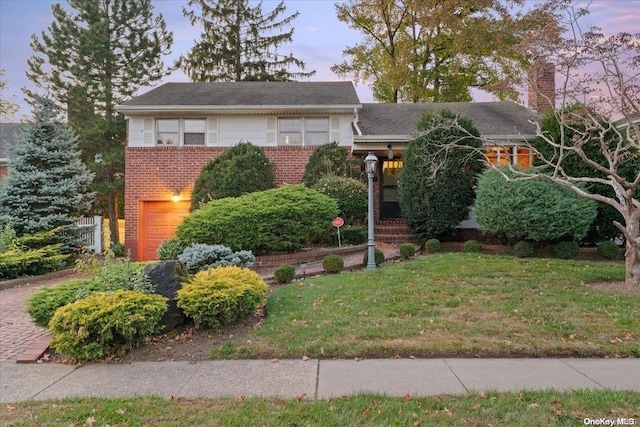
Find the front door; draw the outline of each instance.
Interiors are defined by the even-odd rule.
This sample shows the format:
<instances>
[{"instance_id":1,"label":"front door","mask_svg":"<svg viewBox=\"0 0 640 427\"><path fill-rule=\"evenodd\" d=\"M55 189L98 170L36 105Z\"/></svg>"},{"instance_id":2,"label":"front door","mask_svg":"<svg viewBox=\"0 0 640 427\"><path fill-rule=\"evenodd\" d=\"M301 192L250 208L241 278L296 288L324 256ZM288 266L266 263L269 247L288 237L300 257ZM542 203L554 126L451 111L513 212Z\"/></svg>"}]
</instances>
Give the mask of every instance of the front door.
<instances>
[{"instance_id":1,"label":"front door","mask_svg":"<svg viewBox=\"0 0 640 427\"><path fill-rule=\"evenodd\" d=\"M395 159L391 160L386 159L380 162L381 167L380 176L382 177L380 185L381 189L380 206L380 219L398 219L402 218L399 201L398 192L398 186L400 178L400 173L402 169L402 160Z\"/></svg>"}]
</instances>

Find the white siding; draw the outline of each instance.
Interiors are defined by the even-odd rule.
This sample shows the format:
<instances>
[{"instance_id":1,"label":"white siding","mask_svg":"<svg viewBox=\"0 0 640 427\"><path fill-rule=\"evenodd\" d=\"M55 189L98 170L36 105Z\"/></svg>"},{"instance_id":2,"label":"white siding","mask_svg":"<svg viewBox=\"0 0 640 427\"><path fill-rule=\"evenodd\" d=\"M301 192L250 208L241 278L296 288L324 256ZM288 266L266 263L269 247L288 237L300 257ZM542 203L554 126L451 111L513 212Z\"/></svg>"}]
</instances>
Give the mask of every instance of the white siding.
<instances>
[{"instance_id":1,"label":"white siding","mask_svg":"<svg viewBox=\"0 0 640 427\"><path fill-rule=\"evenodd\" d=\"M249 117L242 116L238 117L230 116L220 116L218 122L218 146L233 146L242 141L247 141L258 146L265 146L267 142L267 121L266 117Z\"/></svg>"},{"instance_id":2,"label":"white siding","mask_svg":"<svg viewBox=\"0 0 640 427\"><path fill-rule=\"evenodd\" d=\"M145 120L143 118L135 117L129 117L128 142L128 146L133 147L145 147L145 133L144 124Z\"/></svg>"}]
</instances>

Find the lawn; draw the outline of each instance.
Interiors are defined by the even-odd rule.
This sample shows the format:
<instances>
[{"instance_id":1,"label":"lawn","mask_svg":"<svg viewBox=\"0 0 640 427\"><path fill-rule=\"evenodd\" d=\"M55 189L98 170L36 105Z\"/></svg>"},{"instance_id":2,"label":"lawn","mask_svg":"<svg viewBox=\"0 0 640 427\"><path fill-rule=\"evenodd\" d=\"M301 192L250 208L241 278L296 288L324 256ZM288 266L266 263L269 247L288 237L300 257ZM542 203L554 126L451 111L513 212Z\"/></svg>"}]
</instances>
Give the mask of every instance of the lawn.
<instances>
[{"instance_id":1,"label":"lawn","mask_svg":"<svg viewBox=\"0 0 640 427\"><path fill-rule=\"evenodd\" d=\"M624 266L618 263L571 261L539 258L521 259L512 257L457 253L437 254L379 269L311 278L281 287L268 298L266 322L247 336L213 349L212 358L302 358L445 357L546 357L559 356L598 357L640 357L640 295L630 295L593 289L587 285L595 282L624 280Z\"/></svg>"}]
</instances>

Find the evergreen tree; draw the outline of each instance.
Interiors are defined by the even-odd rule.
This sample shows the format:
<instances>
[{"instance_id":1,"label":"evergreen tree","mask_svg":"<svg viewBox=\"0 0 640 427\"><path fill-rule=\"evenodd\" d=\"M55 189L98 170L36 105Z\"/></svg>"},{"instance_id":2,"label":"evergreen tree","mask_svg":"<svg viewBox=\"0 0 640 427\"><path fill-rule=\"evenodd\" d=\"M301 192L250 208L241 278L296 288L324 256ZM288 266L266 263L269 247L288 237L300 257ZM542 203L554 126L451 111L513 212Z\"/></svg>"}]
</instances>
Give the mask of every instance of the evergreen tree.
<instances>
[{"instance_id":1,"label":"evergreen tree","mask_svg":"<svg viewBox=\"0 0 640 427\"><path fill-rule=\"evenodd\" d=\"M125 121L115 112L114 107L131 97L139 88L153 84L172 71L165 68L162 57L170 52L173 36L167 29L162 14L154 18L152 0L68 0L68 9L58 3L51 6L55 22L39 36L33 35L31 45L34 55L28 61L28 76L36 85L52 95L59 105L69 108L69 123L77 133L84 160L96 174L94 188L98 193L98 207L103 207L110 220L110 236L113 243L119 243L117 215L119 201L123 198L124 178Z\"/></svg>"},{"instance_id":2,"label":"evergreen tree","mask_svg":"<svg viewBox=\"0 0 640 427\"><path fill-rule=\"evenodd\" d=\"M66 243L73 243L73 236L77 228L74 223L90 210L94 195L90 190L92 175L81 160L76 138L72 130L58 120L58 110L53 101L43 98L36 98L34 102L33 122L27 124L18 136L18 142L11 150L9 174L0 191L0 224L10 223L18 236L53 230L60 226L66 238Z\"/></svg>"},{"instance_id":3,"label":"evergreen tree","mask_svg":"<svg viewBox=\"0 0 640 427\"><path fill-rule=\"evenodd\" d=\"M304 70L305 66L304 62L294 57L292 53L286 55L279 52L281 45L291 42L294 29L278 33L282 29L289 26L300 13L297 12L287 17L280 17L287 10L283 0L270 12L263 14L261 1L254 7L249 6L249 0L189 0L188 5L191 9L183 8L183 12L193 25L201 24L203 29L200 39L186 56L182 58L185 71L192 81L204 82L223 81L288 81L312 76L316 72L290 72L289 68L294 66ZM196 8L200 8L200 14L196 13Z\"/></svg>"}]
</instances>

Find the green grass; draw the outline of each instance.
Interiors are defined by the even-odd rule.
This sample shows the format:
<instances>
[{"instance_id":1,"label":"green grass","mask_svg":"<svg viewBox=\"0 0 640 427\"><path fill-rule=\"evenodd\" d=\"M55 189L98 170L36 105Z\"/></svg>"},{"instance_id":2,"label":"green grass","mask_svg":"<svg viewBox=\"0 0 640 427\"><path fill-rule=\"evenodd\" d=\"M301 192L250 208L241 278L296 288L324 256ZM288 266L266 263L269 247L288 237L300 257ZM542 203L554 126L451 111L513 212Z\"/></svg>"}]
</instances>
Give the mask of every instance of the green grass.
<instances>
[{"instance_id":1,"label":"green grass","mask_svg":"<svg viewBox=\"0 0 640 427\"><path fill-rule=\"evenodd\" d=\"M569 392L537 391L514 393L499 393L491 392L458 396L445 395L426 398L411 397L397 398L372 395L365 395L325 400L285 400L252 398L220 399L184 399L168 400L160 398L102 399L89 398L54 401L31 401L8 405L0 410L0 424L14 426L150 426L310 426L335 427L352 426L495 426L499 425L518 426L582 426L584 418L634 418L637 424L640 419L640 392L578 390Z\"/></svg>"},{"instance_id":2,"label":"green grass","mask_svg":"<svg viewBox=\"0 0 640 427\"><path fill-rule=\"evenodd\" d=\"M522 356L538 357L561 356L640 356L640 296L600 291L584 285L590 282L624 280L624 268L621 264L543 259L519 259L515 257L455 253L438 254L376 270L312 278L279 288L268 299L266 322L248 336L212 350L213 358L298 358L305 356L316 358L391 357L499 357Z\"/></svg>"}]
</instances>

